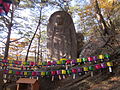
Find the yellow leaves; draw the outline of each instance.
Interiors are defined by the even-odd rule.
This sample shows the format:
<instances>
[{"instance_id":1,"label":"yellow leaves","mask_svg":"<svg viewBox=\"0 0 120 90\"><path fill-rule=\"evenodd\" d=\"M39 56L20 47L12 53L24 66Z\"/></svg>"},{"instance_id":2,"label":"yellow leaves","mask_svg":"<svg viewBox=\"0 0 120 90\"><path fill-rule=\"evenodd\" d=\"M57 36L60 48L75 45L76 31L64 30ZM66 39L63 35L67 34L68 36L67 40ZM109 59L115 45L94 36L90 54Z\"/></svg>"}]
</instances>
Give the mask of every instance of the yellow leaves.
<instances>
[{"instance_id":1,"label":"yellow leaves","mask_svg":"<svg viewBox=\"0 0 120 90\"><path fill-rule=\"evenodd\" d=\"M117 2L117 0L108 0L109 3L114 4L112 3Z\"/></svg>"},{"instance_id":2,"label":"yellow leaves","mask_svg":"<svg viewBox=\"0 0 120 90\"><path fill-rule=\"evenodd\" d=\"M101 8L109 10L113 9L113 3L117 0L98 0L99 2L100 9Z\"/></svg>"},{"instance_id":3,"label":"yellow leaves","mask_svg":"<svg viewBox=\"0 0 120 90\"><path fill-rule=\"evenodd\" d=\"M94 30L95 29L90 29L89 31L85 31L84 34L84 36L91 36L93 34Z\"/></svg>"},{"instance_id":4,"label":"yellow leaves","mask_svg":"<svg viewBox=\"0 0 120 90\"><path fill-rule=\"evenodd\" d=\"M83 15L81 14L83 13L78 13L79 16Z\"/></svg>"},{"instance_id":5,"label":"yellow leaves","mask_svg":"<svg viewBox=\"0 0 120 90\"><path fill-rule=\"evenodd\" d=\"M79 12L78 14L81 18L85 18L84 17L93 15L92 8L92 7L88 5L84 8L86 9L79 10Z\"/></svg>"}]
</instances>

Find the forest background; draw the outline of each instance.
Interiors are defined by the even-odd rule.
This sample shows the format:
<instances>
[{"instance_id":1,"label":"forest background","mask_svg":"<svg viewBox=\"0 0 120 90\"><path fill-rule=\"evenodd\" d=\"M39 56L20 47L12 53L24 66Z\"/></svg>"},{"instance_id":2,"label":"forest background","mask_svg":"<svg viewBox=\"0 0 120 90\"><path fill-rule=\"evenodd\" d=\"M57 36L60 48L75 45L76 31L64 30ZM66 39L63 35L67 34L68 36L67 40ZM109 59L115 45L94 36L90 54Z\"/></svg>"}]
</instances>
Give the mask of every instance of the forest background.
<instances>
[{"instance_id":1,"label":"forest background","mask_svg":"<svg viewBox=\"0 0 120 90\"><path fill-rule=\"evenodd\" d=\"M65 11L69 13L73 19L76 31L81 33L82 37L78 38L78 42L80 38L80 43L81 43L80 47L79 56L83 56L85 50L91 41L94 43L96 43L97 38L104 39L104 37L109 37L109 40L106 40L104 45L100 47L100 54L102 51L106 51L105 53L114 53L119 52L119 43L120 23L120 1L118 0L67 0L20 0L20 2L18 1L15 3L11 5L11 9L7 16L1 16L0 19L0 58L3 59L17 60L28 61L26 60L33 61L43 61L49 59L49 57L46 45L47 45L47 25L50 15L56 11ZM110 37L113 36L117 38L113 39ZM110 39L115 42L107 42L111 40ZM96 49L98 49L97 46ZM90 54L86 55L87 56Z\"/></svg>"}]
</instances>

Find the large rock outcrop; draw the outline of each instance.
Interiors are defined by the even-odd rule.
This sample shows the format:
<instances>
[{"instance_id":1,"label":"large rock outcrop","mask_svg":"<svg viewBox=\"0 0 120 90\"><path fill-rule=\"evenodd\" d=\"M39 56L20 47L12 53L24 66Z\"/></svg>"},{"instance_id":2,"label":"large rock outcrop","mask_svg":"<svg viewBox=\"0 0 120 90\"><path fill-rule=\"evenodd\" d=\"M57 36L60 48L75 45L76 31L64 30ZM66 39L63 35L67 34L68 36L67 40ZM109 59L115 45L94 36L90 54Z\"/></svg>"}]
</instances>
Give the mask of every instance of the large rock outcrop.
<instances>
[{"instance_id":1,"label":"large rock outcrop","mask_svg":"<svg viewBox=\"0 0 120 90\"><path fill-rule=\"evenodd\" d=\"M73 21L71 17L67 12L63 11L58 11L54 13L53 13L49 19L49 22L47 26L47 35L48 37L47 46L49 53L48 51L49 55L49 58L54 60L59 59L63 57L69 58L73 58L73 59L77 57L77 44L76 33Z\"/></svg>"}]
</instances>

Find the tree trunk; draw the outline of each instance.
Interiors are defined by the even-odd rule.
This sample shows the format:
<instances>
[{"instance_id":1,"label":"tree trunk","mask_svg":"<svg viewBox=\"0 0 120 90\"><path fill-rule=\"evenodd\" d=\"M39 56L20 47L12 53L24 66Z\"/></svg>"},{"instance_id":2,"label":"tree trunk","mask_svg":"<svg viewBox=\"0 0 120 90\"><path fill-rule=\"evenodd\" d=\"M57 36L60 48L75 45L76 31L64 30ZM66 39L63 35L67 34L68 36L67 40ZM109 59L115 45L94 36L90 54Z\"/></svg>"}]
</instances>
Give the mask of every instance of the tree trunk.
<instances>
[{"instance_id":1,"label":"tree trunk","mask_svg":"<svg viewBox=\"0 0 120 90\"><path fill-rule=\"evenodd\" d=\"M9 48L10 42L9 44L10 40L11 30L11 26L9 26L8 31L7 39L5 48L4 59L7 59L8 57Z\"/></svg>"},{"instance_id":2,"label":"tree trunk","mask_svg":"<svg viewBox=\"0 0 120 90\"><path fill-rule=\"evenodd\" d=\"M37 30L38 30L41 23L41 19L42 9L42 7L40 11L40 16L38 24L34 34L32 38L28 47L27 52L25 59L26 62L28 60L28 56L30 48L32 44L32 42L37 32Z\"/></svg>"},{"instance_id":3,"label":"tree trunk","mask_svg":"<svg viewBox=\"0 0 120 90\"><path fill-rule=\"evenodd\" d=\"M39 61L40 55L40 46L41 34L41 30L39 31L38 44L38 48L37 59L37 63Z\"/></svg>"},{"instance_id":4,"label":"tree trunk","mask_svg":"<svg viewBox=\"0 0 120 90\"><path fill-rule=\"evenodd\" d=\"M34 56L35 54L34 60L35 58L35 62L37 62L37 50L35 49Z\"/></svg>"},{"instance_id":5,"label":"tree trunk","mask_svg":"<svg viewBox=\"0 0 120 90\"><path fill-rule=\"evenodd\" d=\"M32 44L32 42L37 32L39 25L38 23L38 25L32 38L28 47L27 52L25 59L26 62L28 60L28 56L30 48Z\"/></svg>"},{"instance_id":6,"label":"tree trunk","mask_svg":"<svg viewBox=\"0 0 120 90\"><path fill-rule=\"evenodd\" d=\"M104 35L108 35L109 33L108 32L108 28L102 14L101 15L101 11L99 7L98 2L97 0L94 0L94 6L96 14L96 16L100 25L102 25L102 34Z\"/></svg>"},{"instance_id":7,"label":"tree trunk","mask_svg":"<svg viewBox=\"0 0 120 90\"><path fill-rule=\"evenodd\" d=\"M3 75L4 71L2 69L0 72L0 90L3 90L4 83L3 80Z\"/></svg>"},{"instance_id":8,"label":"tree trunk","mask_svg":"<svg viewBox=\"0 0 120 90\"><path fill-rule=\"evenodd\" d=\"M13 21L14 8L12 4L12 10L11 14L10 21L6 18L3 18L4 22L6 25L6 26L8 29L7 42L6 40L5 48L4 59L7 59L8 57L9 50L10 40L11 33L12 29L11 29L13 25L12 21Z\"/></svg>"}]
</instances>

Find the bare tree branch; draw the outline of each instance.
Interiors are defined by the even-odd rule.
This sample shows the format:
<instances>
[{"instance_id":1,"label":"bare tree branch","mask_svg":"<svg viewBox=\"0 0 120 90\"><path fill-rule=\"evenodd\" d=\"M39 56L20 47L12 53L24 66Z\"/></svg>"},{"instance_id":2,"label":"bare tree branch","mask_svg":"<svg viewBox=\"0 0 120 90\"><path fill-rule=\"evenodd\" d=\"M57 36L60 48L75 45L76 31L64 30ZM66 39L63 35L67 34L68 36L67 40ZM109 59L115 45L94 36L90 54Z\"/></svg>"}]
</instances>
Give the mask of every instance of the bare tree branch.
<instances>
[{"instance_id":1,"label":"bare tree branch","mask_svg":"<svg viewBox=\"0 0 120 90\"><path fill-rule=\"evenodd\" d=\"M0 40L1 43L5 44L6 43Z\"/></svg>"},{"instance_id":2,"label":"bare tree branch","mask_svg":"<svg viewBox=\"0 0 120 90\"><path fill-rule=\"evenodd\" d=\"M24 36L20 38L9 42L9 43L18 41L19 40L23 38L24 38Z\"/></svg>"}]
</instances>

